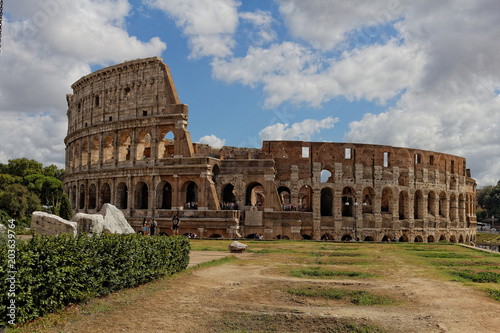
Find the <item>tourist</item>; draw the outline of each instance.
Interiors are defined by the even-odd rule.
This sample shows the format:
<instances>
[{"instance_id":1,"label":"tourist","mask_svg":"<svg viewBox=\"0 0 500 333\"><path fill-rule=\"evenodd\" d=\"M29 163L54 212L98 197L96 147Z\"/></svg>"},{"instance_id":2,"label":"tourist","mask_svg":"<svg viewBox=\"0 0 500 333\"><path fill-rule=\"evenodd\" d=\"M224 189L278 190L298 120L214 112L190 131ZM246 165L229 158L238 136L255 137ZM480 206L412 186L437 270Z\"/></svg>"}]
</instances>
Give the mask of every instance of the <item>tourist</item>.
<instances>
[{"instance_id":1,"label":"tourist","mask_svg":"<svg viewBox=\"0 0 500 333\"><path fill-rule=\"evenodd\" d=\"M157 223L154 218L153 218L151 222L150 229L150 235L153 236L155 235L156 231Z\"/></svg>"},{"instance_id":2,"label":"tourist","mask_svg":"<svg viewBox=\"0 0 500 333\"><path fill-rule=\"evenodd\" d=\"M174 235L179 235L179 231L180 219L176 216L178 215L174 215L173 219L172 220L173 225L172 228Z\"/></svg>"},{"instance_id":3,"label":"tourist","mask_svg":"<svg viewBox=\"0 0 500 333\"><path fill-rule=\"evenodd\" d=\"M143 235L147 235L148 233L148 229L147 220L148 219L144 218L143 223Z\"/></svg>"}]
</instances>

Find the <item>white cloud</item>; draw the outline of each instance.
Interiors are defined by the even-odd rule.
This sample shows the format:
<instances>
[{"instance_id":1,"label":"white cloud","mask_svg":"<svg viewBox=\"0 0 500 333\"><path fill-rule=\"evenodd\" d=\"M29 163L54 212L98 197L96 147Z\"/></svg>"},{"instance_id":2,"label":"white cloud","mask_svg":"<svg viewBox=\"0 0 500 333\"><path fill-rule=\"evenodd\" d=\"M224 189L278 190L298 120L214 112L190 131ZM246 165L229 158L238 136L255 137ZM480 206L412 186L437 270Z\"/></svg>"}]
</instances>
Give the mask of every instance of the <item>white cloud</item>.
<instances>
[{"instance_id":1,"label":"white cloud","mask_svg":"<svg viewBox=\"0 0 500 333\"><path fill-rule=\"evenodd\" d=\"M497 39L498 30L490 27L500 20L500 3L492 1L480 1L474 2L456 1L451 3L433 2L420 3L405 7L405 19L396 25L406 46L420 50L423 64L419 68L419 75L409 82L407 89L395 107L377 115L366 115L360 120L350 124L351 131L345 137L346 141L370 142L421 148L459 155L467 158L467 167L472 169L472 175L480 185L495 184L500 177L499 161L500 141L498 132L500 100L497 93L500 86L500 64L494 60L500 51L500 45L490 42Z\"/></svg>"},{"instance_id":2,"label":"white cloud","mask_svg":"<svg viewBox=\"0 0 500 333\"><path fill-rule=\"evenodd\" d=\"M8 11L8 15L4 16L0 70L0 112L5 119L2 123L2 144L0 148L0 158L5 159L20 156L37 159L42 162L53 163L57 162L62 166L64 162L64 142L67 126L65 93L71 93L71 84L91 71L90 66L94 64L106 65L131 59L161 54L167 45L156 37L145 43L126 33L125 22L131 8L127 0L83 0L79 1L59 0L38 1L34 0L20 0L11 3L3 11Z\"/></svg>"},{"instance_id":3,"label":"white cloud","mask_svg":"<svg viewBox=\"0 0 500 333\"><path fill-rule=\"evenodd\" d=\"M217 59L213 61L213 72L215 77L226 82L237 82L254 87L261 83L267 97L264 105L270 108L275 107L286 101L291 101L298 104L303 103L316 107L338 96L343 96L350 100L364 99L382 104L394 97L418 79L421 68L424 64L423 57L415 47L400 46L397 42L393 40L384 45L374 45L344 53L338 60L330 59L324 60L322 54L315 52L296 43L288 42L272 45L268 48L251 47L245 57L227 60Z\"/></svg>"},{"instance_id":4,"label":"white cloud","mask_svg":"<svg viewBox=\"0 0 500 333\"><path fill-rule=\"evenodd\" d=\"M232 36L234 33L238 24L238 19L237 8L240 4L234 0L214 0L210 1L198 0L145 0L146 3L153 8L160 9L173 18L178 26L188 38L191 49L191 56L194 58L200 58L206 56L224 57L231 54L231 50L235 43Z\"/></svg>"},{"instance_id":5,"label":"white cloud","mask_svg":"<svg viewBox=\"0 0 500 333\"><path fill-rule=\"evenodd\" d=\"M275 21L270 12L262 11L263 10L258 10L254 12L244 12L239 14L239 16L242 20L251 22L258 30L254 32L250 30L246 32L249 39L253 41L255 44L260 45L271 42L277 39L277 35L275 31L271 28L272 23Z\"/></svg>"},{"instance_id":6,"label":"white cloud","mask_svg":"<svg viewBox=\"0 0 500 333\"><path fill-rule=\"evenodd\" d=\"M279 9L285 20L287 27L294 36L303 40L316 48L324 50L330 50L345 40L347 33L353 30L364 30L363 33L370 35L379 33L380 26L397 19L401 16L402 6L401 1L394 1L374 0L370 1L348 0L331 0L327 1L321 0L279 0Z\"/></svg>"},{"instance_id":7,"label":"white cloud","mask_svg":"<svg viewBox=\"0 0 500 333\"><path fill-rule=\"evenodd\" d=\"M67 121L51 114L46 114L32 115L24 113L14 112L3 112L0 124L0 142L2 142L0 153L0 163L6 163L10 159L25 157L36 160L45 165L56 164L59 168L64 168L64 149L65 151L64 138L67 127Z\"/></svg>"},{"instance_id":8,"label":"white cloud","mask_svg":"<svg viewBox=\"0 0 500 333\"><path fill-rule=\"evenodd\" d=\"M310 141L312 136L313 135L318 133L325 129L331 129L339 120L338 118L328 117L321 120L307 119L299 123L295 123L291 125L279 123L264 128L259 134L261 141L268 140L293 140Z\"/></svg>"},{"instance_id":9,"label":"white cloud","mask_svg":"<svg viewBox=\"0 0 500 333\"><path fill-rule=\"evenodd\" d=\"M218 149L224 146L226 140L217 138L215 135L208 135L201 137L198 142L203 144L207 144L214 148L216 148Z\"/></svg>"}]
</instances>

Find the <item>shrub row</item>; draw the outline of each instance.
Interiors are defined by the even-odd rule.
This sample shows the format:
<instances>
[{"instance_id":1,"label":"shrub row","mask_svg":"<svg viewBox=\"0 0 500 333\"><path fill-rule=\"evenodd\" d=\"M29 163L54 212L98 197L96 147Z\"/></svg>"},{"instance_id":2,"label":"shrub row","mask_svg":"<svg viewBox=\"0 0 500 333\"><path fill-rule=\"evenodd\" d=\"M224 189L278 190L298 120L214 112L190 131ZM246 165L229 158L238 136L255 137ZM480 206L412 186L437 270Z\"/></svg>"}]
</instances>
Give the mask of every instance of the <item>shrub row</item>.
<instances>
[{"instance_id":1,"label":"shrub row","mask_svg":"<svg viewBox=\"0 0 500 333\"><path fill-rule=\"evenodd\" d=\"M190 243L186 237L146 237L139 235L107 235L90 237L86 235L72 236L62 234L54 237L35 236L29 241L16 241L15 256L15 296L8 290L11 288L9 268L7 244L0 248L0 276L2 280L0 284L0 293L2 300L0 307L0 326L6 324L11 318L6 315L12 311L6 307L15 299L15 324L21 324L61 308L70 303L76 303L97 296L105 295L110 292L132 287L185 269L189 262Z\"/></svg>"}]
</instances>

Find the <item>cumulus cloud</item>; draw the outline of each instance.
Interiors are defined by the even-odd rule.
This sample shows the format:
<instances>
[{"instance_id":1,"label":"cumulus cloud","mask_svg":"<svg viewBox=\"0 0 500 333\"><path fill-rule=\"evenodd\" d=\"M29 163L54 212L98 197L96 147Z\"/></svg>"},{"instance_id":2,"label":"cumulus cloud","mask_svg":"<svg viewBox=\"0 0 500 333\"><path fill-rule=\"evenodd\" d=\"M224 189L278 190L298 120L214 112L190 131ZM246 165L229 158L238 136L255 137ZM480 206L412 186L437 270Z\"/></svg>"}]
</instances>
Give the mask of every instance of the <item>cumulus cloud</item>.
<instances>
[{"instance_id":1,"label":"cumulus cloud","mask_svg":"<svg viewBox=\"0 0 500 333\"><path fill-rule=\"evenodd\" d=\"M310 141L312 136L320 132L325 129L331 129L339 120L338 118L328 117L322 120L308 119L301 122L292 124L293 125L278 123L264 128L259 134L261 141L268 140L293 140Z\"/></svg>"},{"instance_id":2,"label":"cumulus cloud","mask_svg":"<svg viewBox=\"0 0 500 333\"><path fill-rule=\"evenodd\" d=\"M2 142L0 152L0 163L6 163L10 159L25 157L37 160L45 165L56 164L59 168L64 168L64 149L65 151L64 139L67 127L67 121L51 114L44 114L32 115L24 113L14 112L2 112L2 120L0 123L0 142Z\"/></svg>"},{"instance_id":3,"label":"cumulus cloud","mask_svg":"<svg viewBox=\"0 0 500 333\"><path fill-rule=\"evenodd\" d=\"M198 142L203 144L207 144L214 148L220 148L224 146L226 140L224 139L220 139L214 135L208 135L201 137L198 141Z\"/></svg>"},{"instance_id":4,"label":"cumulus cloud","mask_svg":"<svg viewBox=\"0 0 500 333\"><path fill-rule=\"evenodd\" d=\"M421 148L455 154L467 158L467 167L472 169L472 175L480 185L495 184L500 176L498 166L500 159L494 152L500 151L500 142L498 138L498 131L500 99L498 95L500 84L500 64L493 60L500 50L500 46L489 41L496 39L497 30L488 28L500 19L500 5L493 1L464 2L457 1L446 5L440 2L414 4L405 8L405 19L395 25L406 45L419 49L423 60L418 77L410 83L396 106L378 115L365 115L361 120L351 123L349 132L344 139L348 141L359 141Z\"/></svg>"},{"instance_id":5,"label":"cumulus cloud","mask_svg":"<svg viewBox=\"0 0 500 333\"><path fill-rule=\"evenodd\" d=\"M238 24L238 17L237 8L239 4L236 0L214 0L210 1L190 0L144 0L150 7L162 10L168 15L174 19L177 25L187 37L191 48L191 57L195 58L199 58L207 56L224 57L230 55L233 47L235 43L232 35L233 35Z\"/></svg>"},{"instance_id":6,"label":"cumulus cloud","mask_svg":"<svg viewBox=\"0 0 500 333\"><path fill-rule=\"evenodd\" d=\"M167 45L155 36L147 42L143 42L126 32L125 21L131 8L127 0L83 0L79 1L59 0L38 1L34 0L20 0L11 3L3 11L8 11L8 15L4 15L0 72L0 112L5 119L2 123L2 145L0 149L0 158L6 159L23 153L25 157L34 158L52 163L56 157L60 166L64 164L64 145L63 141L66 131L66 106L65 93L71 93L71 84L91 71L91 65L106 65L131 59L161 54ZM50 143L47 138L41 136L50 137Z\"/></svg>"},{"instance_id":7,"label":"cumulus cloud","mask_svg":"<svg viewBox=\"0 0 500 333\"><path fill-rule=\"evenodd\" d=\"M323 60L322 55L297 43L287 42L272 45L268 48L251 47L244 58L219 59L213 60L213 70L215 78L228 82L239 82L247 86L255 87L261 84L266 95L265 105L270 108L275 107L286 101L291 101L299 104L304 102L316 108L326 102L341 95L350 100L358 100L363 99L383 104L389 99L393 98L415 81L419 79L420 70L424 64L423 57L417 48L399 45L397 41L393 40L384 45L373 45L343 53L338 60L334 59Z\"/></svg>"},{"instance_id":8,"label":"cumulus cloud","mask_svg":"<svg viewBox=\"0 0 500 333\"><path fill-rule=\"evenodd\" d=\"M239 14L239 16L243 21L247 21L251 23L258 29L255 33L251 30L247 31L248 38L252 40L255 44L260 45L271 42L277 39L277 34L272 28L273 21L275 21L270 12L262 11L263 10L258 10L254 12L244 12Z\"/></svg>"},{"instance_id":9,"label":"cumulus cloud","mask_svg":"<svg viewBox=\"0 0 500 333\"><path fill-rule=\"evenodd\" d=\"M399 18L404 7L401 1L393 1L375 0L369 1L351 0L347 1L343 0L310 0L306 1L300 0L279 0L279 9L285 20L287 27L294 36L301 39L314 47L325 51L330 50L345 40L348 33L354 30L364 30L364 34L369 35L379 32L380 27Z\"/></svg>"}]
</instances>

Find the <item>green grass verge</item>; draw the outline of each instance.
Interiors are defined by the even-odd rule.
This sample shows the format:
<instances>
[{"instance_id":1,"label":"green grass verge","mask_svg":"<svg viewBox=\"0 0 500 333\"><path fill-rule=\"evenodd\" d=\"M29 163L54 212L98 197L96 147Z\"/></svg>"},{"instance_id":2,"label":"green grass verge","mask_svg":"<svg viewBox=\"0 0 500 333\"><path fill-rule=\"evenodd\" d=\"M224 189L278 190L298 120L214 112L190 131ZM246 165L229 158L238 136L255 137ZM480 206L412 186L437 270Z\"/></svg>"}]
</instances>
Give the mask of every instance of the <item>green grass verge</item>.
<instances>
[{"instance_id":1,"label":"green grass verge","mask_svg":"<svg viewBox=\"0 0 500 333\"><path fill-rule=\"evenodd\" d=\"M355 305L365 306L382 305L392 305L396 303L394 300L388 297L371 294L364 290L350 290L335 288L324 289L320 288L313 288L310 287L306 288L286 289L289 294L298 296L329 299L340 300L346 300Z\"/></svg>"},{"instance_id":2,"label":"green grass verge","mask_svg":"<svg viewBox=\"0 0 500 333\"><path fill-rule=\"evenodd\" d=\"M339 277L362 278L368 278L375 277L375 275L369 273L353 271L329 270L319 267L313 267L309 268L294 269L289 271L288 273L290 276L302 278L332 278Z\"/></svg>"},{"instance_id":3,"label":"green grass verge","mask_svg":"<svg viewBox=\"0 0 500 333\"><path fill-rule=\"evenodd\" d=\"M469 281L477 283L500 283L500 273L498 273L487 271L483 271L475 272L467 270L465 271L452 271L449 273L460 278L466 281Z\"/></svg>"}]
</instances>

